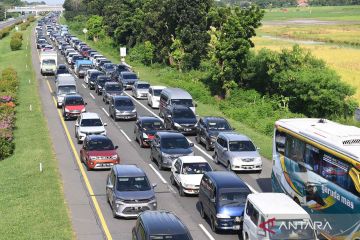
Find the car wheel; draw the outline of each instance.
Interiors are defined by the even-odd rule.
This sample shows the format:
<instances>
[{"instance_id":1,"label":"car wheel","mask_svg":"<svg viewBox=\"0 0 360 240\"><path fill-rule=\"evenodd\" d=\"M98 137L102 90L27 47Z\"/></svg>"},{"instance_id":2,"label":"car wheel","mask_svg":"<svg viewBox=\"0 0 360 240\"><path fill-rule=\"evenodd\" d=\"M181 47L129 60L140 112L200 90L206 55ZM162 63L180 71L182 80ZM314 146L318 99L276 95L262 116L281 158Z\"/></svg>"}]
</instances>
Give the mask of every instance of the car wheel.
<instances>
[{"instance_id":1,"label":"car wheel","mask_svg":"<svg viewBox=\"0 0 360 240\"><path fill-rule=\"evenodd\" d=\"M179 195L181 196L185 196L185 191L184 193L183 187L180 183L179 185Z\"/></svg>"},{"instance_id":2,"label":"car wheel","mask_svg":"<svg viewBox=\"0 0 360 240\"><path fill-rule=\"evenodd\" d=\"M164 170L164 169L162 165L162 160L161 158L158 162L158 169L160 170Z\"/></svg>"},{"instance_id":3,"label":"car wheel","mask_svg":"<svg viewBox=\"0 0 360 240\"><path fill-rule=\"evenodd\" d=\"M112 208L112 212L113 218L117 219L118 217L116 213L115 206L114 202L111 207Z\"/></svg>"},{"instance_id":4,"label":"car wheel","mask_svg":"<svg viewBox=\"0 0 360 240\"><path fill-rule=\"evenodd\" d=\"M105 98L104 97L102 98L103 102L105 102Z\"/></svg>"},{"instance_id":5,"label":"car wheel","mask_svg":"<svg viewBox=\"0 0 360 240\"><path fill-rule=\"evenodd\" d=\"M211 151L212 150L210 145L207 140L205 143L205 148L207 151Z\"/></svg>"},{"instance_id":6,"label":"car wheel","mask_svg":"<svg viewBox=\"0 0 360 240\"><path fill-rule=\"evenodd\" d=\"M228 162L226 168L227 166L227 169L228 171L232 171L231 164L232 163Z\"/></svg>"},{"instance_id":7,"label":"car wheel","mask_svg":"<svg viewBox=\"0 0 360 240\"><path fill-rule=\"evenodd\" d=\"M195 137L196 142L199 144L201 143L200 135L198 133Z\"/></svg>"},{"instance_id":8,"label":"car wheel","mask_svg":"<svg viewBox=\"0 0 360 240\"><path fill-rule=\"evenodd\" d=\"M77 139L77 143L80 144L81 144L81 141L78 137Z\"/></svg>"},{"instance_id":9,"label":"car wheel","mask_svg":"<svg viewBox=\"0 0 360 240\"><path fill-rule=\"evenodd\" d=\"M214 233L218 232L217 231L217 227L216 226L214 217L211 217L210 222L211 228Z\"/></svg>"},{"instance_id":10,"label":"car wheel","mask_svg":"<svg viewBox=\"0 0 360 240\"><path fill-rule=\"evenodd\" d=\"M170 175L170 180L171 184L175 186L176 185L175 180L173 174Z\"/></svg>"},{"instance_id":11,"label":"car wheel","mask_svg":"<svg viewBox=\"0 0 360 240\"><path fill-rule=\"evenodd\" d=\"M206 217L204 210L203 205L200 201L199 204L199 209L200 215L204 220Z\"/></svg>"},{"instance_id":12,"label":"car wheel","mask_svg":"<svg viewBox=\"0 0 360 240\"><path fill-rule=\"evenodd\" d=\"M88 164L88 162L85 162L86 168L87 171L91 171L91 169Z\"/></svg>"},{"instance_id":13,"label":"car wheel","mask_svg":"<svg viewBox=\"0 0 360 240\"><path fill-rule=\"evenodd\" d=\"M145 146L142 138L140 136L139 140L139 144L141 148L144 148Z\"/></svg>"},{"instance_id":14,"label":"car wheel","mask_svg":"<svg viewBox=\"0 0 360 240\"><path fill-rule=\"evenodd\" d=\"M218 156L216 152L214 156L214 162L215 164L219 164Z\"/></svg>"}]
</instances>

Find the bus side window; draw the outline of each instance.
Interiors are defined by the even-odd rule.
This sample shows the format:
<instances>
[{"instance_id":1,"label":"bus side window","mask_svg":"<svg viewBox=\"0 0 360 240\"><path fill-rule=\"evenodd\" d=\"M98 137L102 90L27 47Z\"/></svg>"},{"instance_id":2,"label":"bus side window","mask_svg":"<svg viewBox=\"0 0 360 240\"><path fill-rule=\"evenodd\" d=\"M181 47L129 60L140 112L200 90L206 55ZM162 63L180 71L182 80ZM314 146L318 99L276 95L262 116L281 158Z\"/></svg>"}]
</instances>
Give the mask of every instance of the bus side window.
<instances>
[{"instance_id":1,"label":"bus side window","mask_svg":"<svg viewBox=\"0 0 360 240\"><path fill-rule=\"evenodd\" d=\"M319 149L316 149L318 148L311 146L313 145L306 144L305 154L304 158L305 166L308 170L318 173L319 173L320 167L320 156Z\"/></svg>"},{"instance_id":2,"label":"bus side window","mask_svg":"<svg viewBox=\"0 0 360 240\"><path fill-rule=\"evenodd\" d=\"M276 131L275 135L276 151L279 153L283 155L284 155L285 151L286 134L277 130Z\"/></svg>"}]
</instances>

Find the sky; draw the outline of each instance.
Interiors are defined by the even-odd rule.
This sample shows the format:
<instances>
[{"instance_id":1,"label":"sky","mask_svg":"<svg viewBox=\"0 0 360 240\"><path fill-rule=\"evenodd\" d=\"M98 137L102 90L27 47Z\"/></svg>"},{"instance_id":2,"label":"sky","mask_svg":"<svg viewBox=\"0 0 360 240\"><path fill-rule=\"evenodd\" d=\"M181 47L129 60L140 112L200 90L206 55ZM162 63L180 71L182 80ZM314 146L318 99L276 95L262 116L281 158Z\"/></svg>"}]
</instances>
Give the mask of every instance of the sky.
<instances>
[{"instance_id":1,"label":"sky","mask_svg":"<svg viewBox=\"0 0 360 240\"><path fill-rule=\"evenodd\" d=\"M48 4L50 5L59 4L63 4L64 2L64 0L26 0L29 2L37 2L44 1Z\"/></svg>"}]
</instances>

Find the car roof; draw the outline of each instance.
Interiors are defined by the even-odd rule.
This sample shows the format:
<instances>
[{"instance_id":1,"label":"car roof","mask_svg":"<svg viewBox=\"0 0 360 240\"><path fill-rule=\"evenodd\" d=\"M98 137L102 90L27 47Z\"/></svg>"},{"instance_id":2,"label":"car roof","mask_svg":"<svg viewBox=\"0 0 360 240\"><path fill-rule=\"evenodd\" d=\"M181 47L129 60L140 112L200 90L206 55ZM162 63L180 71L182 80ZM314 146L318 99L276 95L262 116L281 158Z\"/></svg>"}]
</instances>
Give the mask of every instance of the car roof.
<instances>
[{"instance_id":1,"label":"car roof","mask_svg":"<svg viewBox=\"0 0 360 240\"><path fill-rule=\"evenodd\" d=\"M166 94L165 93L170 97L168 98L177 99L192 99L192 96L186 91L180 88L165 88L164 90L163 88L162 94Z\"/></svg>"},{"instance_id":2,"label":"car roof","mask_svg":"<svg viewBox=\"0 0 360 240\"><path fill-rule=\"evenodd\" d=\"M283 218L287 216L294 219L309 218L309 216L307 212L291 198L287 195L283 193L257 193L253 194L249 194L248 199L262 214L266 215L280 219L285 219Z\"/></svg>"},{"instance_id":3,"label":"car roof","mask_svg":"<svg viewBox=\"0 0 360 240\"><path fill-rule=\"evenodd\" d=\"M167 137L165 138L174 137L182 137L186 138L185 137L182 133L173 131L160 131L156 133L160 138Z\"/></svg>"},{"instance_id":4,"label":"car roof","mask_svg":"<svg viewBox=\"0 0 360 240\"><path fill-rule=\"evenodd\" d=\"M197 163L199 162L203 163L207 162L206 163L208 162L201 156L182 156L178 158L183 162L181 163Z\"/></svg>"},{"instance_id":5,"label":"car roof","mask_svg":"<svg viewBox=\"0 0 360 240\"><path fill-rule=\"evenodd\" d=\"M97 113L91 112L84 112L86 113L82 113L81 116L82 119L93 119L98 118L100 119L99 115Z\"/></svg>"},{"instance_id":6,"label":"car roof","mask_svg":"<svg viewBox=\"0 0 360 240\"><path fill-rule=\"evenodd\" d=\"M157 85L155 86L149 86L153 89L164 89L168 87L164 86L161 86Z\"/></svg>"},{"instance_id":7,"label":"car roof","mask_svg":"<svg viewBox=\"0 0 360 240\"><path fill-rule=\"evenodd\" d=\"M69 94L65 95L65 98L82 98L82 99L84 98L80 95L78 94Z\"/></svg>"},{"instance_id":8,"label":"car roof","mask_svg":"<svg viewBox=\"0 0 360 240\"><path fill-rule=\"evenodd\" d=\"M124 71L119 74L126 75L135 74L136 76L136 73L129 71Z\"/></svg>"},{"instance_id":9,"label":"car roof","mask_svg":"<svg viewBox=\"0 0 360 240\"><path fill-rule=\"evenodd\" d=\"M86 136L88 140L110 140L110 141L112 140L108 137L104 135L92 134L93 135L88 135Z\"/></svg>"},{"instance_id":10,"label":"car roof","mask_svg":"<svg viewBox=\"0 0 360 240\"><path fill-rule=\"evenodd\" d=\"M117 95L112 97L115 101L124 100L130 99L130 100L132 99L128 96L121 96Z\"/></svg>"},{"instance_id":11,"label":"car roof","mask_svg":"<svg viewBox=\"0 0 360 240\"><path fill-rule=\"evenodd\" d=\"M138 118L139 121L144 122L151 122L158 121L162 122L159 118L152 116L142 116Z\"/></svg>"},{"instance_id":12,"label":"car roof","mask_svg":"<svg viewBox=\"0 0 360 240\"><path fill-rule=\"evenodd\" d=\"M120 85L120 83L113 81L111 82L106 82L105 85Z\"/></svg>"},{"instance_id":13,"label":"car roof","mask_svg":"<svg viewBox=\"0 0 360 240\"><path fill-rule=\"evenodd\" d=\"M146 176L145 172L140 168L135 165L126 165L120 164L122 165L116 165L113 167L115 172L116 172L117 177L133 177L142 176Z\"/></svg>"},{"instance_id":14,"label":"car roof","mask_svg":"<svg viewBox=\"0 0 360 240\"><path fill-rule=\"evenodd\" d=\"M135 83L136 85L143 84L150 84L148 82L142 81L137 81L139 82Z\"/></svg>"},{"instance_id":15,"label":"car roof","mask_svg":"<svg viewBox=\"0 0 360 240\"><path fill-rule=\"evenodd\" d=\"M175 234L183 234L188 233L188 231L185 225L181 221L174 213L166 211L146 211L142 213L139 216L146 230L150 235Z\"/></svg>"},{"instance_id":16,"label":"car roof","mask_svg":"<svg viewBox=\"0 0 360 240\"><path fill-rule=\"evenodd\" d=\"M210 172L204 173L212 179L215 185L219 188L245 188L250 190L246 184L247 183L244 183L242 179L238 177L235 173L228 171L212 171L214 172Z\"/></svg>"},{"instance_id":17,"label":"car roof","mask_svg":"<svg viewBox=\"0 0 360 240\"><path fill-rule=\"evenodd\" d=\"M219 136L223 136L225 138L229 141L251 141L246 135L238 134L240 133L226 132L222 132L224 133L219 133Z\"/></svg>"},{"instance_id":18,"label":"car roof","mask_svg":"<svg viewBox=\"0 0 360 240\"><path fill-rule=\"evenodd\" d=\"M208 121L209 119L209 121L213 120L214 121L223 120L227 121L228 120L222 117L212 116L205 116L203 117L202 118L202 119Z\"/></svg>"}]
</instances>

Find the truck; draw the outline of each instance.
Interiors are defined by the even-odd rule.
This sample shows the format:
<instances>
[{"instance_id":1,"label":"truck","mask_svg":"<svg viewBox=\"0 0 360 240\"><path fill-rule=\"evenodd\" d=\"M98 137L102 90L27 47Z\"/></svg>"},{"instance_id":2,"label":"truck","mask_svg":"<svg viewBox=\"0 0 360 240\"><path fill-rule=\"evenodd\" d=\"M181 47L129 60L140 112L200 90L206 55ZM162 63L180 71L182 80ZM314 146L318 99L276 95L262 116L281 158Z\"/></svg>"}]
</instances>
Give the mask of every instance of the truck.
<instances>
[{"instance_id":1,"label":"truck","mask_svg":"<svg viewBox=\"0 0 360 240\"><path fill-rule=\"evenodd\" d=\"M57 107L59 108L62 106L64 99L67 94L73 94L77 93L76 83L75 79L72 75L68 74L63 74L65 75L59 75L56 82L56 95Z\"/></svg>"},{"instance_id":2,"label":"truck","mask_svg":"<svg viewBox=\"0 0 360 240\"><path fill-rule=\"evenodd\" d=\"M40 53L40 70L42 75L48 74L53 75L55 74L57 66L57 55L56 51L45 51Z\"/></svg>"},{"instance_id":3,"label":"truck","mask_svg":"<svg viewBox=\"0 0 360 240\"><path fill-rule=\"evenodd\" d=\"M93 64L92 61L88 60L77 60L75 63L74 67L74 71L76 75L80 78L84 77L87 70L93 68Z\"/></svg>"}]
</instances>

